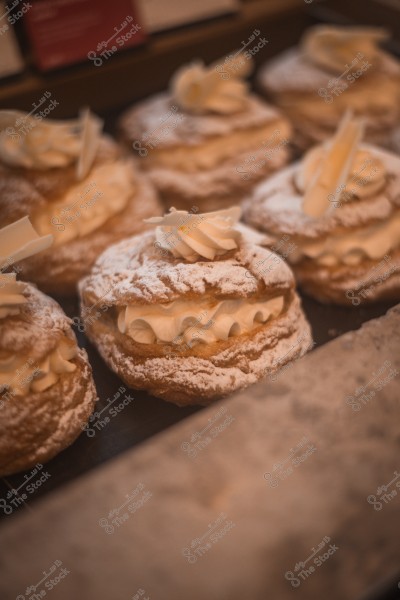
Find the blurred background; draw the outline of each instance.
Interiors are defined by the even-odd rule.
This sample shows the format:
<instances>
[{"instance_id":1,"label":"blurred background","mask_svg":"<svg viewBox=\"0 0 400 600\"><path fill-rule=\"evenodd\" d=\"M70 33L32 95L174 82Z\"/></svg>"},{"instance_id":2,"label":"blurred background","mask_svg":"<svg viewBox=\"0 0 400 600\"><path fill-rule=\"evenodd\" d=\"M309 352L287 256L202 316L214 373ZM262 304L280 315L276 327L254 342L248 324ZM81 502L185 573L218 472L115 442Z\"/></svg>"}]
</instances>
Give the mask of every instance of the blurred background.
<instances>
[{"instance_id":1,"label":"blurred background","mask_svg":"<svg viewBox=\"0 0 400 600\"><path fill-rule=\"evenodd\" d=\"M269 41L253 58L257 65L297 42L305 29L313 23L364 24L388 27L393 37L387 49L400 56L400 0L242 0L112 0L0 0L0 109L10 108L28 110L47 90L58 103L51 117L74 117L81 106L87 105L103 116L111 115L134 101L165 88L171 75L182 63L198 58L208 63L241 46L256 27Z\"/></svg>"}]
</instances>

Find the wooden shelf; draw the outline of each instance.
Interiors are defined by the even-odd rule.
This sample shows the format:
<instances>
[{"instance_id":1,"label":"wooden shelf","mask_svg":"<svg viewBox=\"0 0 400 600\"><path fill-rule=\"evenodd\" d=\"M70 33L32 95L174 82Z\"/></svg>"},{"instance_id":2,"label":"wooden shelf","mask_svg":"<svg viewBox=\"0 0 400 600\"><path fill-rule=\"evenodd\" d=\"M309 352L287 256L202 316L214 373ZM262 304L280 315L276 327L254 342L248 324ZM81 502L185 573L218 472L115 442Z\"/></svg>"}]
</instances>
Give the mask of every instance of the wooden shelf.
<instances>
[{"instance_id":1,"label":"wooden shelf","mask_svg":"<svg viewBox=\"0 0 400 600\"><path fill-rule=\"evenodd\" d=\"M103 114L165 88L173 71L183 63L199 57L209 63L239 46L243 40L247 40L254 28L258 28L269 42L256 58L256 62L262 62L269 56L296 42L301 32L309 21L306 10L307 6L298 0L256 0L243 4L240 13L193 25L177 30L152 35L144 46L121 52L97 68L90 61L54 72L42 74L31 68L18 78L0 85L0 109L9 108L27 110L48 90L59 104L53 114L55 118L74 117L81 106L90 105L94 111Z\"/></svg>"}]
</instances>

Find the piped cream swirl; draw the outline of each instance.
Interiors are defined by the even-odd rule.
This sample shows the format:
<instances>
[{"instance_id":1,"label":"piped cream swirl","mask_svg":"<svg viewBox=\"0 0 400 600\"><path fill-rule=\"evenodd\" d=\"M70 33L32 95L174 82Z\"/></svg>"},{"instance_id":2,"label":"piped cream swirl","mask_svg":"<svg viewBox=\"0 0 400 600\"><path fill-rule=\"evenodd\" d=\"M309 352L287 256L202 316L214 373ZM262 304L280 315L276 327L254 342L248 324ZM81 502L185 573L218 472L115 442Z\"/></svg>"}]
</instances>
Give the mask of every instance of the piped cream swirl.
<instances>
[{"instance_id":1,"label":"piped cream swirl","mask_svg":"<svg viewBox=\"0 0 400 600\"><path fill-rule=\"evenodd\" d=\"M61 199L47 204L47 208L35 214L33 218L33 224L42 235L52 233L54 237L54 246L58 246L89 234L105 224L110 218L124 210L135 191L135 184L131 166L128 162L118 161L111 163L107 163L92 169L89 177L71 187Z\"/></svg>"},{"instance_id":2,"label":"piped cream swirl","mask_svg":"<svg viewBox=\"0 0 400 600\"><path fill-rule=\"evenodd\" d=\"M0 161L9 166L43 170L76 164L77 179L81 179L87 175L94 160L100 139L103 122L87 110L82 112L79 119L67 121L58 121L47 119L40 120L25 113L17 111L0 111Z\"/></svg>"},{"instance_id":3,"label":"piped cream swirl","mask_svg":"<svg viewBox=\"0 0 400 600\"><path fill-rule=\"evenodd\" d=\"M210 343L223 340L246 333L280 314L284 305L284 298L280 296L271 299L252 301L247 298L220 301L213 305L206 301L193 301L177 300L167 304L145 305L131 305L121 308L118 317L118 327L121 332L129 336L135 341L142 344L161 343L171 343L178 346L184 343L188 347L200 343Z\"/></svg>"},{"instance_id":4,"label":"piped cream swirl","mask_svg":"<svg viewBox=\"0 0 400 600\"><path fill-rule=\"evenodd\" d=\"M251 70L252 66L251 61L239 60L234 57L228 58L223 68L222 64L213 64L206 68L202 62L197 62L181 67L174 75L171 81L172 96L181 108L189 113L199 114L212 113L230 114L243 110L246 106L249 92L247 83L242 80ZM229 74L224 72L224 68L229 69Z\"/></svg>"},{"instance_id":5,"label":"piped cream swirl","mask_svg":"<svg viewBox=\"0 0 400 600\"><path fill-rule=\"evenodd\" d=\"M238 206L229 209L196 215L185 211L178 211L172 208L169 214L162 217L155 217L145 220L145 222L159 225L156 229L156 246L164 251L168 251L176 258L182 258L192 263L199 258L205 258L210 260L238 247L238 243L242 234L234 228L241 215L241 210Z\"/></svg>"},{"instance_id":6,"label":"piped cream swirl","mask_svg":"<svg viewBox=\"0 0 400 600\"><path fill-rule=\"evenodd\" d=\"M327 26L322 25L311 28L307 31L302 40L301 45L303 51L308 60L314 64L336 74L341 74L349 65L360 54L375 65L380 62L381 57L383 53L377 43L390 37L387 31L381 28L369 27L349 27Z\"/></svg>"},{"instance_id":7,"label":"piped cream swirl","mask_svg":"<svg viewBox=\"0 0 400 600\"><path fill-rule=\"evenodd\" d=\"M77 356L78 350L77 346L73 341L66 337L59 341L58 346L41 361L35 364L32 358L26 355L15 354L4 358L0 358L0 390L4 391L0 396L0 405L14 396L25 395L30 391L34 392L42 392L56 383L62 374L75 371L76 365L71 361Z\"/></svg>"}]
</instances>

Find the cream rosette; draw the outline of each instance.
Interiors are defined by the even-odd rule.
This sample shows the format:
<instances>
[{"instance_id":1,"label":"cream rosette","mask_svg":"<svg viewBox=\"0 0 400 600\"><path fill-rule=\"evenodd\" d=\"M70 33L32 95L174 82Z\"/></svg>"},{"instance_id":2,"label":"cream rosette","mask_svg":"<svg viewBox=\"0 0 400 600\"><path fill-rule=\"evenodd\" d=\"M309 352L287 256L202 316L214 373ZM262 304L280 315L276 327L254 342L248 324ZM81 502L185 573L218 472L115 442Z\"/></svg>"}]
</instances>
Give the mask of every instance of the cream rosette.
<instances>
[{"instance_id":1,"label":"cream rosette","mask_svg":"<svg viewBox=\"0 0 400 600\"><path fill-rule=\"evenodd\" d=\"M307 31L301 42L301 46L307 59L314 64L336 74L341 74L346 66L360 54L374 64L378 63L381 59L382 51L377 44L389 37L389 32L381 28L359 26L361 27L350 27L318 26Z\"/></svg>"},{"instance_id":2,"label":"cream rosette","mask_svg":"<svg viewBox=\"0 0 400 600\"><path fill-rule=\"evenodd\" d=\"M156 232L156 247L169 252L176 258L183 258L189 262L193 262L200 258L204 258L210 260L238 247L238 241L242 235L235 227L241 217L241 210L238 206L229 209L196 215L185 211L179 211L172 208L169 213L163 217L156 217L148 219L144 222L157 225Z\"/></svg>"},{"instance_id":3,"label":"cream rosette","mask_svg":"<svg viewBox=\"0 0 400 600\"><path fill-rule=\"evenodd\" d=\"M196 62L190 65L184 66L177 71L173 77L171 83L172 96L181 108L189 113L200 114L212 113L229 114L243 110L246 106L249 92L247 83L243 79L251 72L252 66L251 61L233 56L225 58L225 62L220 61L207 67L201 62Z\"/></svg>"},{"instance_id":4,"label":"cream rosette","mask_svg":"<svg viewBox=\"0 0 400 600\"><path fill-rule=\"evenodd\" d=\"M67 121L58 121L47 119L39 119L19 111L0 111L0 161L9 166L43 170L64 167L76 164L76 176L79 181L86 176L92 166L100 140L103 122L87 109L81 112L79 119Z\"/></svg>"}]
</instances>

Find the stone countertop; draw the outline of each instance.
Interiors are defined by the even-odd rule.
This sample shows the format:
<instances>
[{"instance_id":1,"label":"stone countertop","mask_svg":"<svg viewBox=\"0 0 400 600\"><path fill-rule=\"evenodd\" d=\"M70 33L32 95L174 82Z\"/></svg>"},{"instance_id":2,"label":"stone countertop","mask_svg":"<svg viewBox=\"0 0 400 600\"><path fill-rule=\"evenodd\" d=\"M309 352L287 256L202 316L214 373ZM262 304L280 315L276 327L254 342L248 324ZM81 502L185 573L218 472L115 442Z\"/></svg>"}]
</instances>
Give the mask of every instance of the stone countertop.
<instances>
[{"instance_id":1,"label":"stone countertop","mask_svg":"<svg viewBox=\"0 0 400 600\"><path fill-rule=\"evenodd\" d=\"M127 600L143 598L154 600L281 600L292 599L355 600L376 583L396 573L400 567L400 439L399 416L400 382L400 304L383 317L366 323L359 331L347 333L288 366L272 381L267 380L197 414L58 491L33 504L31 510L10 516L0 528L0 598L5 600L50 597L55 600Z\"/></svg>"}]
</instances>

